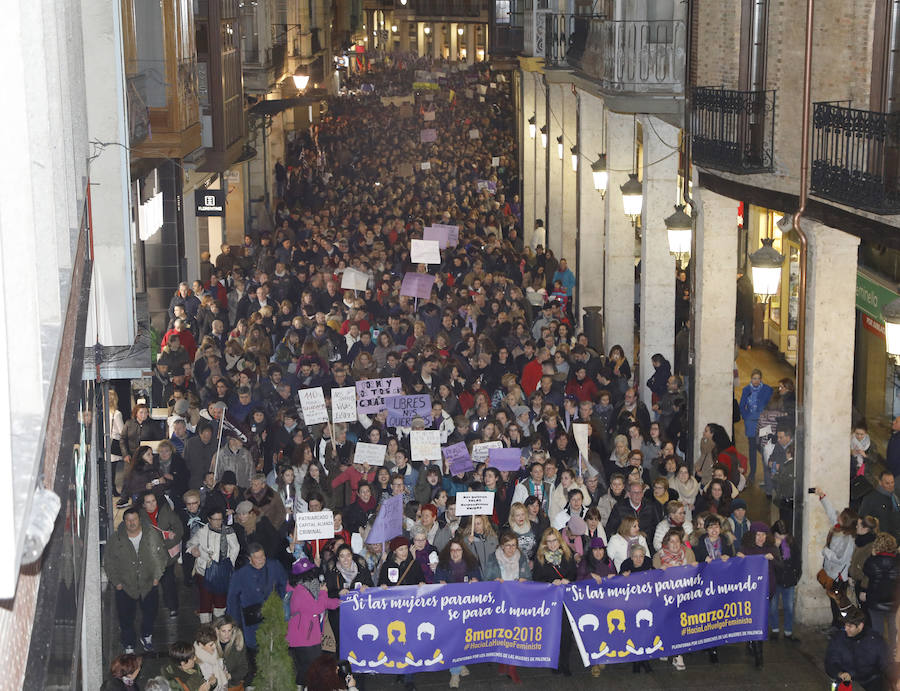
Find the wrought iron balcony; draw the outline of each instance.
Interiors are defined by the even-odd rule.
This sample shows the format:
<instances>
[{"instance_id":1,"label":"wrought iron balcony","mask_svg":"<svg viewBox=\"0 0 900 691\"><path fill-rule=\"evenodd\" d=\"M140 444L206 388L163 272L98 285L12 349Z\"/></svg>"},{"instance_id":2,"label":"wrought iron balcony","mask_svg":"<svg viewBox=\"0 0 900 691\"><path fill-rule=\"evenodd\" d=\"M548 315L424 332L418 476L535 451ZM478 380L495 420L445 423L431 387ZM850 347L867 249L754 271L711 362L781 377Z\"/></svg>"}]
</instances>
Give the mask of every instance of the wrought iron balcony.
<instances>
[{"instance_id":1,"label":"wrought iron balcony","mask_svg":"<svg viewBox=\"0 0 900 691\"><path fill-rule=\"evenodd\" d=\"M583 72L585 76L600 83L605 89L620 91L682 93L685 59L685 23L679 20L652 21L638 20L613 20L600 15L543 13L544 26L543 36L534 41L535 48L544 47L543 55L548 66L569 67Z\"/></svg>"},{"instance_id":2,"label":"wrought iron balcony","mask_svg":"<svg viewBox=\"0 0 900 691\"><path fill-rule=\"evenodd\" d=\"M885 113L851 108L851 101L815 102L813 116L814 136L810 191L818 196L853 207L881 214L900 214L900 113Z\"/></svg>"},{"instance_id":3,"label":"wrought iron balcony","mask_svg":"<svg viewBox=\"0 0 900 691\"><path fill-rule=\"evenodd\" d=\"M776 100L774 90L742 91L710 87L695 87L692 92L691 130L692 134L692 159L698 165L740 174L768 172L773 170L774 120Z\"/></svg>"}]
</instances>

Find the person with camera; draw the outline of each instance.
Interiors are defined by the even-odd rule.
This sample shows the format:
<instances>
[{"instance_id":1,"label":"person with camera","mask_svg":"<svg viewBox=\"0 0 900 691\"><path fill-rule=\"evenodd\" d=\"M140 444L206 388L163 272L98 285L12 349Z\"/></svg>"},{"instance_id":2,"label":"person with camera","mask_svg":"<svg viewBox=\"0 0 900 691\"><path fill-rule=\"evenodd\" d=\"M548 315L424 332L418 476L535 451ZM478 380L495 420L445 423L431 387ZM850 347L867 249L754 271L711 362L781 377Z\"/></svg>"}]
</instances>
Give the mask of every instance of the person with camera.
<instances>
[{"instance_id":1,"label":"person with camera","mask_svg":"<svg viewBox=\"0 0 900 691\"><path fill-rule=\"evenodd\" d=\"M889 663L885 643L881 636L866 625L864 612L852 606L847 612L843 621L843 630L831 638L825 655L825 669L828 676L840 684L839 689L854 689L858 686L868 691L881 691L885 688L884 676Z\"/></svg>"}]
</instances>

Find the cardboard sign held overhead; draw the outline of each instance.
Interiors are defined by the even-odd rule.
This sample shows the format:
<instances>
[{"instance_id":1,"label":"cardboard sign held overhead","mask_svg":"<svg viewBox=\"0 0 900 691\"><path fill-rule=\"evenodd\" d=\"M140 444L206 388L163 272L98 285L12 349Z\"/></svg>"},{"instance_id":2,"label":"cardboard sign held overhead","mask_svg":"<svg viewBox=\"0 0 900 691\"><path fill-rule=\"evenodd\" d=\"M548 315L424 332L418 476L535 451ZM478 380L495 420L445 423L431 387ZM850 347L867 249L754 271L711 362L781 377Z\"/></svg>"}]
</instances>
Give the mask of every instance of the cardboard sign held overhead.
<instances>
[{"instance_id":1,"label":"cardboard sign held overhead","mask_svg":"<svg viewBox=\"0 0 900 691\"><path fill-rule=\"evenodd\" d=\"M439 243L435 241L413 239L411 242L411 259L413 263L436 264L441 264Z\"/></svg>"},{"instance_id":2,"label":"cardboard sign held overhead","mask_svg":"<svg viewBox=\"0 0 900 691\"><path fill-rule=\"evenodd\" d=\"M331 390L332 418L333 422L357 422L356 395L356 386L349 387L335 388Z\"/></svg>"},{"instance_id":3,"label":"cardboard sign held overhead","mask_svg":"<svg viewBox=\"0 0 900 691\"><path fill-rule=\"evenodd\" d=\"M489 516L493 514L495 493L487 491L485 492L458 492L456 496L456 516L474 515Z\"/></svg>"},{"instance_id":4,"label":"cardboard sign held overhead","mask_svg":"<svg viewBox=\"0 0 900 691\"><path fill-rule=\"evenodd\" d=\"M303 512L295 514L295 539L299 541L328 539L334 538L334 524L333 511L326 509L318 512Z\"/></svg>"},{"instance_id":5,"label":"cardboard sign held overhead","mask_svg":"<svg viewBox=\"0 0 900 691\"><path fill-rule=\"evenodd\" d=\"M385 445L362 442L358 442L355 447L353 462L361 464L367 463L371 466L383 466L385 460L387 447Z\"/></svg>"},{"instance_id":6,"label":"cardboard sign held overhead","mask_svg":"<svg viewBox=\"0 0 900 691\"><path fill-rule=\"evenodd\" d=\"M303 414L305 425L311 425L323 423L328 423L328 413L323 391L321 386L305 389L301 389L298 393L300 403Z\"/></svg>"}]
</instances>

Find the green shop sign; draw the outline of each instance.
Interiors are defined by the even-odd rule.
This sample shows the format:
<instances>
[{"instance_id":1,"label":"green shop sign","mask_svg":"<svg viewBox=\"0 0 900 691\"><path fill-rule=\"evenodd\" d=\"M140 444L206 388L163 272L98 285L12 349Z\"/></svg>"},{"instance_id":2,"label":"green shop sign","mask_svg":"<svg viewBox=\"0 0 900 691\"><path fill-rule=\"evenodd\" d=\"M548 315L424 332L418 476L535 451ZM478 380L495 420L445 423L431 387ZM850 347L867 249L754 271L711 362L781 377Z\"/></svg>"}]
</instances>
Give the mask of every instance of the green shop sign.
<instances>
[{"instance_id":1,"label":"green shop sign","mask_svg":"<svg viewBox=\"0 0 900 691\"><path fill-rule=\"evenodd\" d=\"M861 272L857 272L856 297L856 308L879 322L883 324L882 309L891 302L899 297L900 295L886 287L881 283L874 280Z\"/></svg>"}]
</instances>

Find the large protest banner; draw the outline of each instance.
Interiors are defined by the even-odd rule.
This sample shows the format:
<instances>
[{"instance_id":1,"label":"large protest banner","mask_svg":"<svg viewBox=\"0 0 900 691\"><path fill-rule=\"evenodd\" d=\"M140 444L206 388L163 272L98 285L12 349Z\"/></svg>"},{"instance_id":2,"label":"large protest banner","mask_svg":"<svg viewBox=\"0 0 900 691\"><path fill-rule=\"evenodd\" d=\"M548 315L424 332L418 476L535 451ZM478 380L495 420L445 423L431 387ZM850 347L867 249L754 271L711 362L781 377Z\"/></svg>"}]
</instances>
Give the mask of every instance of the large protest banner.
<instances>
[{"instance_id":1,"label":"large protest banner","mask_svg":"<svg viewBox=\"0 0 900 691\"><path fill-rule=\"evenodd\" d=\"M661 570L653 570L605 579L599 585L593 581L583 581L563 587L563 598L573 633L585 666L618 662L632 662L685 653L714 646L750 640L764 640L768 634L768 562L761 555Z\"/></svg>"},{"instance_id":2,"label":"large protest banner","mask_svg":"<svg viewBox=\"0 0 900 691\"><path fill-rule=\"evenodd\" d=\"M366 379L356 381L357 405L357 411L361 414L376 414L385 408L385 396L400 394L402 390L402 384L399 376L390 378Z\"/></svg>"},{"instance_id":3,"label":"large protest banner","mask_svg":"<svg viewBox=\"0 0 900 691\"><path fill-rule=\"evenodd\" d=\"M559 649L562 604L558 587L548 584L528 582L479 582L475 583L392 587L385 590L369 589L364 593L355 591L343 596L340 609L341 657L349 660L356 671L391 674L441 670L460 665L488 662L530 667L556 667Z\"/></svg>"},{"instance_id":4,"label":"large protest banner","mask_svg":"<svg viewBox=\"0 0 900 691\"><path fill-rule=\"evenodd\" d=\"M426 394L419 394L415 395L394 395L385 397L385 405L387 412L386 427L409 427L415 417L421 417L425 422L426 426L431 424L432 419L431 414L432 405L430 395Z\"/></svg>"}]
</instances>

